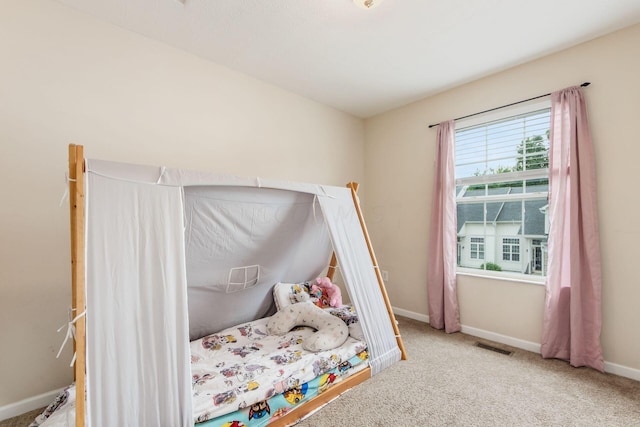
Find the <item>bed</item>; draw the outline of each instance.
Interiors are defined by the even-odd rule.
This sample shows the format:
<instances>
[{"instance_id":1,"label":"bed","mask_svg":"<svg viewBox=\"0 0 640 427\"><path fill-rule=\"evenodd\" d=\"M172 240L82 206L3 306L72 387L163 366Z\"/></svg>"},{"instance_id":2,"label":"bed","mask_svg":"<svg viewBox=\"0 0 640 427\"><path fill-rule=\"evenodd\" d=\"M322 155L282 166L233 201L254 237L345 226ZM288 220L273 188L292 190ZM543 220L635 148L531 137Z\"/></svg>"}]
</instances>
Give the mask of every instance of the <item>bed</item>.
<instances>
[{"instance_id":1,"label":"bed","mask_svg":"<svg viewBox=\"0 0 640 427\"><path fill-rule=\"evenodd\" d=\"M82 146L69 146L69 185L71 220L72 308L75 312L76 346L75 376L78 396L87 396L76 401L76 426L150 425L187 427L194 424L231 426L272 420L274 426L290 425L353 386L391 366L406 355L366 229L353 182L348 188L247 177L236 177L180 169L84 159ZM255 348L267 347L267 343L256 341L263 326L257 321L282 313L273 292L274 284L284 279L293 284L321 276L329 263L328 278L339 267L344 291L358 314L362 337L353 337L357 331L348 328L348 353L310 354L294 349L300 339L304 348L305 329L294 330L291 337L274 341L275 346L286 346L274 360L301 360L292 374L282 373L283 378L256 380L257 375L280 373L280 369L253 361L235 372L233 367L249 360ZM201 352L232 354L232 361L206 361ZM244 409L247 421L219 418ZM226 387L207 391L206 386L220 382ZM280 406L277 395L289 403L288 396L295 404ZM197 362L214 365L207 370L199 366Z\"/></svg>"},{"instance_id":2,"label":"bed","mask_svg":"<svg viewBox=\"0 0 640 427\"><path fill-rule=\"evenodd\" d=\"M312 399L320 397L334 386L356 374L365 374L368 367L367 345L364 339L354 307L347 305L337 308L324 306L321 302L312 301L317 306L346 325L350 336L338 347L316 352L306 350L302 344L317 332L314 328L298 325L284 335L269 334L269 323L276 316L271 316L234 326L190 342L194 424L198 427L256 427L279 423L284 424L285 417ZM32 423L30 427L67 427L75 425L75 389L73 385L64 389L49 407ZM287 285L278 283L273 289L284 286L293 289L304 288L305 284ZM304 417L298 414L295 419Z\"/></svg>"}]
</instances>

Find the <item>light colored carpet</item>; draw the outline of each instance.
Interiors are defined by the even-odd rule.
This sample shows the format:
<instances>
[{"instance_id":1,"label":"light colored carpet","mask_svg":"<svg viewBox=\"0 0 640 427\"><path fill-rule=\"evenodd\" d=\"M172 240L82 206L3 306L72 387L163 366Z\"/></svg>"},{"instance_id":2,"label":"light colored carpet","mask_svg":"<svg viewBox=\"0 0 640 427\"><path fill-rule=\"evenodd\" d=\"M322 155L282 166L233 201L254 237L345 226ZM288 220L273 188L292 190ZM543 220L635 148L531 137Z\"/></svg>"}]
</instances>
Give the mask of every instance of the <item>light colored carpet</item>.
<instances>
[{"instance_id":1,"label":"light colored carpet","mask_svg":"<svg viewBox=\"0 0 640 427\"><path fill-rule=\"evenodd\" d=\"M640 427L640 382L608 374L603 374L587 368L574 368L560 360L543 360L539 355L478 339L461 333L448 335L421 322L399 317L400 326L409 360L400 362L371 379L349 391L307 419L299 423L297 427L331 427L342 425L353 427L396 426L572 426ZM34 411L20 417L0 422L0 427L26 427L39 412ZM508 356L473 346L479 341L514 351L514 355Z\"/></svg>"},{"instance_id":2,"label":"light colored carpet","mask_svg":"<svg viewBox=\"0 0 640 427\"><path fill-rule=\"evenodd\" d=\"M557 360L543 360L539 355L497 344L459 333L448 335L423 323L399 317L399 326L408 355L408 361L402 361L341 396L301 423L297 427L326 427L346 424L351 427L394 426L640 426L640 382L584 368L573 368L568 363ZM473 346L479 341L514 351L514 355L508 356Z\"/></svg>"},{"instance_id":3,"label":"light colored carpet","mask_svg":"<svg viewBox=\"0 0 640 427\"><path fill-rule=\"evenodd\" d=\"M20 416L9 419L8 420L0 421L0 427L27 427L30 423L34 421L35 418L43 412L45 408L42 408L37 410L31 411L27 413Z\"/></svg>"}]
</instances>

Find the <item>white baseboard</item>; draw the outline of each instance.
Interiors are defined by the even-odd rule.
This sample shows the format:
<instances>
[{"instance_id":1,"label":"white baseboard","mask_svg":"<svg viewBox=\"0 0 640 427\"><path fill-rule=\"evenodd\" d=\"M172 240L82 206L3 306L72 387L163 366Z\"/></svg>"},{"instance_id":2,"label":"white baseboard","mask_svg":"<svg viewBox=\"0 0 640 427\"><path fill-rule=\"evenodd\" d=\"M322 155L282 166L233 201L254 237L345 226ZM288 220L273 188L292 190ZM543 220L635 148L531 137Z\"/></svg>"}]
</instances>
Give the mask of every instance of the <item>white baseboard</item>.
<instances>
[{"instance_id":1,"label":"white baseboard","mask_svg":"<svg viewBox=\"0 0 640 427\"><path fill-rule=\"evenodd\" d=\"M535 343L499 334L489 331L463 325L461 327L461 332L470 335L503 344L533 352L540 353L540 344ZM392 307L394 314L402 316L429 324L429 316L424 314L414 312L402 309L396 307Z\"/></svg>"},{"instance_id":2,"label":"white baseboard","mask_svg":"<svg viewBox=\"0 0 640 427\"><path fill-rule=\"evenodd\" d=\"M518 348L536 353L540 353L541 344L527 341L496 333L468 326L462 325L461 332L470 335L513 347Z\"/></svg>"},{"instance_id":3,"label":"white baseboard","mask_svg":"<svg viewBox=\"0 0 640 427\"><path fill-rule=\"evenodd\" d=\"M0 421L15 417L36 409L43 408L52 403L56 397L63 389L61 388L35 396L7 405L0 407Z\"/></svg>"},{"instance_id":4,"label":"white baseboard","mask_svg":"<svg viewBox=\"0 0 640 427\"><path fill-rule=\"evenodd\" d=\"M468 326L462 325L461 330L462 333L484 339L540 354L541 344L528 341ZM615 375L632 379L640 382L640 369L637 369L605 361L604 366L605 372ZM429 324L429 317L427 315L393 307L394 314L402 316Z\"/></svg>"},{"instance_id":5,"label":"white baseboard","mask_svg":"<svg viewBox=\"0 0 640 427\"><path fill-rule=\"evenodd\" d=\"M609 362L604 361L604 366L605 372L616 375L632 379L640 382L640 370Z\"/></svg>"},{"instance_id":6,"label":"white baseboard","mask_svg":"<svg viewBox=\"0 0 640 427\"><path fill-rule=\"evenodd\" d=\"M540 354L541 350L541 344L527 341L471 327L465 326L463 324L461 332L474 336L492 341ZM620 376L635 380L640 382L640 370L617 364L604 361L604 369L606 373Z\"/></svg>"},{"instance_id":7,"label":"white baseboard","mask_svg":"<svg viewBox=\"0 0 640 427\"><path fill-rule=\"evenodd\" d=\"M398 315L426 323L429 323L429 317L426 315L406 310L395 307L392 307L392 310L395 315Z\"/></svg>"}]
</instances>

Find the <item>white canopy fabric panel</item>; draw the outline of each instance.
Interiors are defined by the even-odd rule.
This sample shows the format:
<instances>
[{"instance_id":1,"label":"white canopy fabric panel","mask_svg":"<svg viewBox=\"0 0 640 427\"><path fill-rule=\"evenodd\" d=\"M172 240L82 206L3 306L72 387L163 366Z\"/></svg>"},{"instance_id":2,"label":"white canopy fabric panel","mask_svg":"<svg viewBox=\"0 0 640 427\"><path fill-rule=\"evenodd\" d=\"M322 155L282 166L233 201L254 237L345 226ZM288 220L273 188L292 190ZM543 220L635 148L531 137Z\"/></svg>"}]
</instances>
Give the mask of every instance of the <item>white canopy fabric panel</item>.
<instances>
[{"instance_id":1,"label":"white canopy fabric panel","mask_svg":"<svg viewBox=\"0 0 640 427\"><path fill-rule=\"evenodd\" d=\"M86 197L86 259L87 307L86 311L87 339L87 426L100 427L139 425L156 426L193 426L191 384L183 223L182 193L180 188L115 179L93 173L91 162L87 162Z\"/></svg>"},{"instance_id":2,"label":"white canopy fabric panel","mask_svg":"<svg viewBox=\"0 0 640 427\"><path fill-rule=\"evenodd\" d=\"M369 358L372 376L402 359L395 335L377 279L372 260L354 205L350 189L342 188L332 188L326 190L327 196L319 197L325 220L328 226L342 276L349 290L349 294L358 314L365 338L368 344Z\"/></svg>"},{"instance_id":3,"label":"white canopy fabric panel","mask_svg":"<svg viewBox=\"0 0 640 427\"><path fill-rule=\"evenodd\" d=\"M190 337L196 339L228 327L276 313L272 292L274 284L278 282L297 283L313 279L321 275L328 265L332 249L320 207L314 204L315 195L293 191L265 188L225 186L185 186L186 255L189 303Z\"/></svg>"},{"instance_id":4,"label":"white canopy fabric panel","mask_svg":"<svg viewBox=\"0 0 640 427\"><path fill-rule=\"evenodd\" d=\"M185 187L186 238L187 242L186 254L189 286L209 286L221 292L232 293L242 289L232 286L238 283L238 278L229 277L228 271L221 269L220 265L240 268L254 263L260 266L260 280L264 278L272 284L283 278L292 278L296 281L311 279L308 275L310 270L319 272L327 267L331 248L321 210L314 206L314 195L283 190L217 186ZM310 259L315 254L323 254L319 259ZM284 258L286 263L277 262Z\"/></svg>"}]
</instances>

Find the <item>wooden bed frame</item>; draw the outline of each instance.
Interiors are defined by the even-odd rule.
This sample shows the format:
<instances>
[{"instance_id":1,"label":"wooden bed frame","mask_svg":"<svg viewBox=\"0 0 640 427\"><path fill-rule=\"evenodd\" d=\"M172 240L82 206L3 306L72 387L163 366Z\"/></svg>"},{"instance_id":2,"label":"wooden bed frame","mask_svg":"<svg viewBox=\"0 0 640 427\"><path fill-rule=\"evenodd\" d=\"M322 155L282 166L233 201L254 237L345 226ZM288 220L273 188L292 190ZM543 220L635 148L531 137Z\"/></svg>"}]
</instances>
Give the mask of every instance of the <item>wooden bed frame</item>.
<instances>
[{"instance_id":1,"label":"wooden bed frame","mask_svg":"<svg viewBox=\"0 0 640 427\"><path fill-rule=\"evenodd\" d=\"M85 234L84 153L82 145L69 144L69 191L71 244L72 308L75 316L85 308ZM367 367L361 371L339 382L323 393L302 404L281 418L273 421L269 426L278 427L292 425L313 412L336 398L346 391L371 377L371 368ZM84 315L76 320L76 337L74 345L76 356L74 376L76 384L76 427L85 427L86 402L84 398L86 389L86 325ZM407 356L397 324L373 249L362 213L357 194L358 184L353 182L346 185L351 191L353 200L376 274L377 279L396 337L402 360L406 360ZM326 275L332 280L337 266L337 259L334 252Z\"/></svg>"}]
</instances>

